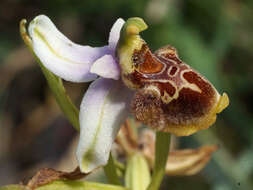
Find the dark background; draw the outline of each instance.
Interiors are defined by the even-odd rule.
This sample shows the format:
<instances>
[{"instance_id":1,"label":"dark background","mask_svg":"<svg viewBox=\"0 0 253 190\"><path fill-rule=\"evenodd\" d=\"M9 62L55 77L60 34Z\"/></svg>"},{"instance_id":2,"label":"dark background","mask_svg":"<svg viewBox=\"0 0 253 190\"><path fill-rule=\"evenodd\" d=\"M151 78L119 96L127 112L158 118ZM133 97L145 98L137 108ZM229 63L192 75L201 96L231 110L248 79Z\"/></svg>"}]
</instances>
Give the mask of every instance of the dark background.
<instances>
[{"instance_id":1,"label":"dark background","mask_svg":"<svg viewBox=\"0 0 253 190\"><path fill-rule=\"evenodd\" d=\"M154 51L163 45L170 44L176 47L182 59L209 79L216 87L220 93L227 92L230 99L230 106L220 114L215 125L209 129L188 137L179 137L179 148L192 148L207 144L219 144L220 148L206 168L197 175L188 177L167 177L163 184L163 189L201 189L214 190L253 189L253 82L253 0L242 1L236 0L151 0L147 1L141 0L87 0L83 1L51 0L2 0L0 7L0 161L0 185L18 183L31 177L38 168L45 167L51 167L64 170L72 169L76 164L74 155L77 138L77 134L62 114L51 95L41 71L19 36L19 22L23 17L30 21L37 15L42 14L48 15L62 32L76 43L95 46L101 46L107 43L108 35L111 27L118 17L125 19L135 16L141 17L149 24L149 29L143 32L142 36ZM82 84L65 83L68 92L78 106L87 85Z\"/></svg>"}]
</instances>

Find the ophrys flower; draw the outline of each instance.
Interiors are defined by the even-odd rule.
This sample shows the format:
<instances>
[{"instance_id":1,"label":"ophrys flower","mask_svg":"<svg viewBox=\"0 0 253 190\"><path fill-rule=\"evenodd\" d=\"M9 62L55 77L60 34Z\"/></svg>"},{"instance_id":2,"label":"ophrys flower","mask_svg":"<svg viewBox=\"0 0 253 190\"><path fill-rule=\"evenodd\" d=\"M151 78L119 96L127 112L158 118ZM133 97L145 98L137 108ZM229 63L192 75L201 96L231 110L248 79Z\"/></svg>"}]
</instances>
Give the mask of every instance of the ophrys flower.
<instances>
[{"instance_id":1,"label":"ophrys flower","mask_svg":"<svg viewBox=\"0 0 253 190\"><path fill-rule=\"evenodd\" d=\"M89 87L83 98L80 108L79 121L80 119L80 138L77 153L79 164L82 172L88 172L100 166L105 165L108 159L112 143L113 143L121 124L129 114L127 108L132 98L132 93L131 88L137 91L136 95L132 102L132 110L136 118L156 129L174 133L177 135L190 135L198 130L209 127L216 120L216 114L227 106L228 100L226 95L221 96L209 82L183 62L180 66L178 57L174 49L170 47L161 49L156 53L152 54L147 45L141 38L139 33L148 27L143 20L139 18L131 18L125 23L122 19L118 19L111 29L108 45L101 47L82 46L74 43L57 30L55 26L48 17L41 15L33 20L29 25L29 33L33 51L45 67L56 75L68 81L77 82L83 82L94 81ZM208 107L200 101L199 97L205 97L205 92L212 91L211 97L207 97ZM195 110L194 104L197 104L201 110L201 117L194 117L193 113ZM205 88L195 81L198 79L209 87ZM189 73L195 75L188 77L184 76L184 73ZM188 114L182 116L184 109L184 105ZM183 93L184 90L191 90L191 93ZM171 106L174 101L178 101L175 105ZM186 98L185 101L181 101L181 97ZM166 74L164 78L161 78L164 72ZM184 77L174 77L178 75ZM171 122L171 117L175 122Z\"/></svg>"}]
</instances>

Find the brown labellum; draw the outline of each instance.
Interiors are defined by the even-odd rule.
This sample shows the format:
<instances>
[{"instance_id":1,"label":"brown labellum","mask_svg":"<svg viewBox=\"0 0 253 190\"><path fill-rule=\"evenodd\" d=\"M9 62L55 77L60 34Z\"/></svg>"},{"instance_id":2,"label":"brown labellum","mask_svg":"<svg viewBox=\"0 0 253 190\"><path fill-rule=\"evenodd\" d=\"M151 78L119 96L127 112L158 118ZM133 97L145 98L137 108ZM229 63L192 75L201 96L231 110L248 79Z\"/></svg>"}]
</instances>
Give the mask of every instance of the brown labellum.
<instances>
[{"instance_id":1,"label":"brown labellum","mask_svg":"<svg viewBox=\"0 0 253 190\"><path fill-rule=\"evenodd\" d=\"M178 56L175 48L168 46L161 48L153 54L145 42L144 41L140 49L135 49L132 58L132 72L122 74L123 80L133 88L138 89L132 102L132 112L135 116L137 120L141 121L149 126L161 131L170 132L180 136L190 135L198 130L207 128L215 122L217 113L221 112L228 104L228 98L226 94L220 95L210 82L189 66L181 61Z\"/></svg>"}]
</instances>

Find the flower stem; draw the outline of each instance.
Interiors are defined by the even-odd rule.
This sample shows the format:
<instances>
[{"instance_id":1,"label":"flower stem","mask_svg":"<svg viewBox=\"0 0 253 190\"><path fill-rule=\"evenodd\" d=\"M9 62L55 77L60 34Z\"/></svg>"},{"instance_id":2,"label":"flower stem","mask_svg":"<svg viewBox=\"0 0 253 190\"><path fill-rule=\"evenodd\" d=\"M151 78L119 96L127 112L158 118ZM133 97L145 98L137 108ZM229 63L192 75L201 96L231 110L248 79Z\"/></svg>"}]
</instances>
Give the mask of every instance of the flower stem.
<instances>
[{"instance_id":1,"label":"flower stem","mask_svg":"<svg viewBox=\"0 0 253 190\"><path fill-rule=\"evenodd\" d=\"M155 153L155 161L153 173L152 177L151 182L147 190L158 190L162 181L163 177L165 173L165 169L169 152L170 144L170 134L168 133L160 132L156 132L156 141L155 148L156 146Z\"/></svg>"},{"instance_id":2,"label":"flower stem","mask_svg":"<svg viewBox=\"0 0 253 190\"><path fill-rule=\"evenodd\" d=\"M116 167L114 161L114 160L111 153L110 154L109 159L107 165L104 166L104 171L109 183L112 184L117 185L121 185L120 179L119 178L117 174Z\"/></svg>"}]
</instances>

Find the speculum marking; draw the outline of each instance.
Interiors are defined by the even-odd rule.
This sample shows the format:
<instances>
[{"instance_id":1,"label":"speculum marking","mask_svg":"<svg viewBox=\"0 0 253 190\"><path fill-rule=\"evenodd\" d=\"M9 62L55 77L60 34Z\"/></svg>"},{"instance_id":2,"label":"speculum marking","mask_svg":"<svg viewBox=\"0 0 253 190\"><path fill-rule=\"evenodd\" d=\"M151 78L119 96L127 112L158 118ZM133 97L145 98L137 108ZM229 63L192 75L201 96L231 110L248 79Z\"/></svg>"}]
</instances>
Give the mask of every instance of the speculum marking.
<instances>
[{"instance_id":1,"label":"speculum marking","mask_svg":"<svg viewBox=\"0 0 253 190\"><path fill-rule=\"evenodd\" d=\"M141 50L137 51L134 51L133 58L132 58L134 65L139 72L145 74L151 74L158 73L162 70L165 65L155 58L152 53L149 49L147 45L145 44L143 44Z\"/></svg>"}]
</instances>

